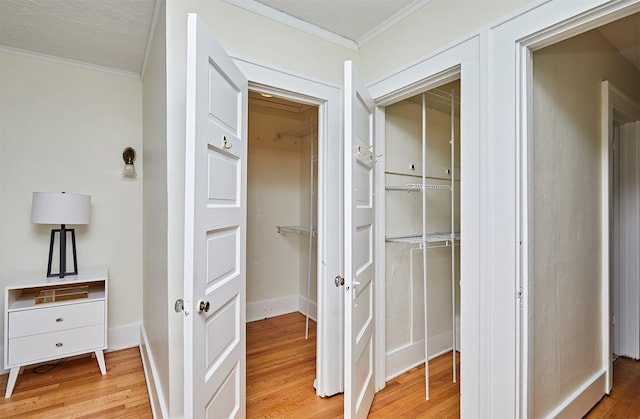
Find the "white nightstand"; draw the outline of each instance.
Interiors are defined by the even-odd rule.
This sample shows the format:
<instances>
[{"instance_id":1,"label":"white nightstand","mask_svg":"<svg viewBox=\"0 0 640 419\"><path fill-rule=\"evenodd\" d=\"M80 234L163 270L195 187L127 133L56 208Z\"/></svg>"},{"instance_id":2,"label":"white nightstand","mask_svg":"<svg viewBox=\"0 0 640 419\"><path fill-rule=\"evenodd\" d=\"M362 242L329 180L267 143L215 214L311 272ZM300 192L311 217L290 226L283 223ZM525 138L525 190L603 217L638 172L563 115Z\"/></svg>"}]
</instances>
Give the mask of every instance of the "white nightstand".
<instances>
[{"instance_id":1,"label":"white nightstand","mask_svg":"<svg viewBox=\"0 0 640 419\"><path fill-rule=\"evenodd\" d=\"M106 374L103 350L107 349L107 329L108 273L107 269L96 269L85 271L73 276L47 278L46 275L33 275L17 279L5 287L4 345L4 361L5 369L10 369L5 398L11 396L18 374L23 366L87 353L94 352L102 374Z\"/></svg>"}]
</instances>

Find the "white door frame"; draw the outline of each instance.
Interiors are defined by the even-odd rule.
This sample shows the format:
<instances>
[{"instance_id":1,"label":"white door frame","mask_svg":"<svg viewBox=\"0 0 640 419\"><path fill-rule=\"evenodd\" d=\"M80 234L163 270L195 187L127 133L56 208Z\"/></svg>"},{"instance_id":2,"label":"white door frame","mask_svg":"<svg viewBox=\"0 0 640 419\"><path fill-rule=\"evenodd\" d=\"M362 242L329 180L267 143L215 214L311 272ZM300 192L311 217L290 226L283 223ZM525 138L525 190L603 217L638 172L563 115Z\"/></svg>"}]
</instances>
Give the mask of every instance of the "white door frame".
<instances>
[{"instance_id":1,"label":"white door frame","mask_svg":"<svg viewBox=\"0 0 640 419\"><path fill-rule=\"evenodd\" d=\"M461 417L476 417L481 410L481 393L489 390L481 385L482 365L486 364L491 348L487 344L487 335L481 332L487 329L488 318L482 313L480 303L486 294L481 284L488 276L488 266L482 262L481 256L489 247L489 235L481 231L481 225L487 225L490 214L480 200L480 191L487 188L481 184L481 172L486 172L490 167L481 167L482 143L479 102L481 89L480 80L480 37L472 36L418 63L370 85L369 90L379 108L377 118L378 135L376 148L380 154L384 151L384 118L384 111L380 108L455 79L461 78L461 203L460 226L464 236L461 245L461 351L464 355L461 371ZM385 355L385 269L383 257L379 257L376 266L376 390L384 389L386 374ZM378 169L377 188L378 205L377 211L376 254L384 255L384 167Z\"/></svg>"},{"instance_id":2,"label":"white door frame","mask_svg":"<svg viewBox=\"0 0 640 419\"><path fill-rule=\"evenodd\" d=\"M263 93L271 93L294 101L318 106L318 194L317 295L316 388L316 392L320 397L330 396L343 391L343 341L342 324L343 312L342 295L339 289L335 287L333 278L343 271L342 258L342 225L329 220L340 220L342 208L342 196L341 192L343 176L341 166L342 157L341 144L341 128L342 100L340 87L323 82L300 77L265 65L232 56L233 60L249 81L249 89Z\"/></svg>"},{"instance_id":3,"label":"white door frame","mask_svg":"<svg viewBox=\"0 0 640 419\"><path fill-rule=\"evenodd\" d=\"M621 331L621 326L632 322L633 336L628 336L633 342L633 355L637 355L640 350L638 334L640 330L639 325L640 319L632 317L638 310L638 304L640 304L640 295L635 295L634 306L621 312L620 295L617 291L617 283L616 272L620 272L620 261L616 243L621 237L616 233L620 232L619 220L612 224L610 216L609 224L613 230L611 235L612 241L610 245L609 254L611 258L611 266L609 283L611 305L607 319L608 324L612 324L612 317L615 313L615 324L610 331L610 339L611 345L609 349L610 355L614 350L614 340L615 330ZM605 80L602 84L602 135L603 148L606 144L608 156L613 157L611 152L614 139L614 124L622 125L640 120L640 106L611 83ZM615 184L614 166L620 167L620 162L612 162L610 158L609 169L603 182L608 181L610 185ZM612 213L615 209L614 202L619 202L620 196L618 187L615 192L611 189L608 204ZM610 371L613 371L613 358L611 355L609 359ZM617 147L615 154L619 154L621 148ZM620 355L630 355L628 350ZM612 386L612 379L608 384Z\"/></svg>"},{"instance_id":4,"label":"white door frame","mask_svg":"<svg viewBox=\"0 0 640 419\"><path fill-rule=\"evenodd\" d=\"M532 417L531 389L530 318L531 286L528 263L530 259L528 194L530 190L528 141L531 137L532 51L558 42L625 16L638 9L639 0L606 1L602 0L584 0L580 2L565 2L556 0L542 3L504 23L490 29L491 35L486 51L489 61L487 65L491 70L488 81L489 89L486 105L491 109L487 124L492 143L490 161L495 162L491 177L492 190L491 205L494 219L502 221L492 225L491 257L492 277L490 286L491 316L491 330L502 332L493 334L490 368L492 376L488 384L492 390L485 413L489 416ZM606 242L602 254L602 343L603 347L602 368L609 370L609 335L608 314L609 310L608 255ZM551 415L567 413L572 406L568 402ZM574 400L578 400L589 388L577 390ZM604 182L601 193L608 194L608 183ZM516 388L513 392L514 377Z\"/></svg>"}]
</instances>

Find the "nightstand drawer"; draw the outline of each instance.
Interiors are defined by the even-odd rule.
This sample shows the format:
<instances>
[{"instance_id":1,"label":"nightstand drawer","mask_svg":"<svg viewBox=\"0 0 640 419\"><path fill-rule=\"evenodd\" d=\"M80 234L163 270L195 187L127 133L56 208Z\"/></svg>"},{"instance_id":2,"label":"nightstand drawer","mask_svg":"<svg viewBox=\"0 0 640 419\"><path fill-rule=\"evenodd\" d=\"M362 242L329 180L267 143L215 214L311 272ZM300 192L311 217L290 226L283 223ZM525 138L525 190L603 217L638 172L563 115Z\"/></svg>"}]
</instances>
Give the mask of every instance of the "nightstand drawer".
<instances>
[{"instance_id":1,"label":"nightstand drawer","mask_svg":"<svg viewBox=\"0 0 640 419\"><path fill-rule=\"evenodd\" d=\"M36 308L31 310L11 312L9 314L8 327L9 339L20 337L65 330L105 323L104 313L104 301L93 301L83 303L48 307Z\"/></svg>"},{"instance_id":2,"label":"nightstand drawer","mask_svg":"<svg viewBox=\"0 0 640 419\"><path fill-rule=\"evenodd\" d=\"M28 364L48 360L62 358L68 355L76 354L101 349L105 346L104 324L97 325L61 331L9 339L8 358L9 365L24 364Z\"/></svg>"}]
</instances>

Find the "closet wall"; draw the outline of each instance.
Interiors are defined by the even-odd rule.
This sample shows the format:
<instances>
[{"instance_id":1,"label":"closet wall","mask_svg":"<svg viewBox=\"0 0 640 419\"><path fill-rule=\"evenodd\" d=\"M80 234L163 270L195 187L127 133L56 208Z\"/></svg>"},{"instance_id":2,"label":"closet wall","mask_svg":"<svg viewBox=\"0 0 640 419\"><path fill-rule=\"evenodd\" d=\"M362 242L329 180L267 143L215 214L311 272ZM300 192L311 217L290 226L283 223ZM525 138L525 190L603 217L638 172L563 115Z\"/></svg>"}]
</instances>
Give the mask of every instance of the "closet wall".
<instances>
[{"instance_id":1,"label":"closet wall","mask_svg":"<svg viewBox=\"0 0 640 419\"><path fill-rule=\"evenodd\" d=\"M265 318L296 311L306 312L307 283L309 263L311 263L310 314L315 319L316 289L316 238L312 239L311 261L309 261L309 233L277 232L277 226L310 226L310 194L314 193L313 221L317 220L316 165L311 160L311 147L316 157L316 132L317 108L299 104L283 105L284 101L277 99L257 99L257 94L251 93L248 124L249 148L248 152L247 221L247 321ZM313 163L314 187L310 187L310 167Z\"/></svg>"},{"instance_id":2,"label":"closet wall","mask_svg":"<svg viewBox=\"0 0 640 419\"><path fill-rule=\"evenodd\" d=\"M393 377L424 361L424 339L425 335L423 251L418 244L385 241L386 287L386 332L387 378ZM422 183L422 95L385 107L385 186L391 186ZM429 357L451 350L453 333L452 318L451 247L440 246L427 249ZM438 88L439 96L427 94L427 171L427 183L450 186L451 140L450 102L444 96L453 91L459 99L459 81ZM385 191L385 235L422 234L422 193L418 191L389 191ZM427 232L451 232L451 193L448 189L427 191ZM455 141L455 171L459 174L459 136L460 130L458 109L454 117ZM459 233L459 177L456 173L455 192L455 231ZM456 278L455 283L459 285L459 246L456 246ZM456 284L456 312L459 313L459 291Z\"/></svg>"}]
</instances>

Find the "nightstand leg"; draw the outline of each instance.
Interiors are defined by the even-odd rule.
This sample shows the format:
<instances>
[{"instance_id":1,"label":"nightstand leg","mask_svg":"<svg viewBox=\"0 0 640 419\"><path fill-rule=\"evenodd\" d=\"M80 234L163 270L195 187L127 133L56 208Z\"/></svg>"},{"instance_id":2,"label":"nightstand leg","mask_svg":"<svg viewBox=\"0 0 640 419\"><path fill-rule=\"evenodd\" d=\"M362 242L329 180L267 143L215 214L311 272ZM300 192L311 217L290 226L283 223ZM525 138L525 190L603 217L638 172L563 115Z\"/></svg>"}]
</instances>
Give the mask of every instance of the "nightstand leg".
<instances>
[{"instance_id":1,"label":"nightstand leg","mask_svg":"<svg viewBox=\"0 0 640 419\"><path fill-rule=\"evenodd\" d=\"M5 398L10 398L16 382L17 378L18 375L21 369L21 367L15 367L10 369L10 371L6 389Z\"/></svg>"},{"instance_id":2,"label":"nightstand leg","mask_svg":"<svg viewBox=\"0 0 640 419\"><path fill-rule=\"evenodd\" d=\"M101 372L102 375L106 375L106 368L103 351L99 350L94 352L99 365Z\"/></svg>"}]
</instances>

